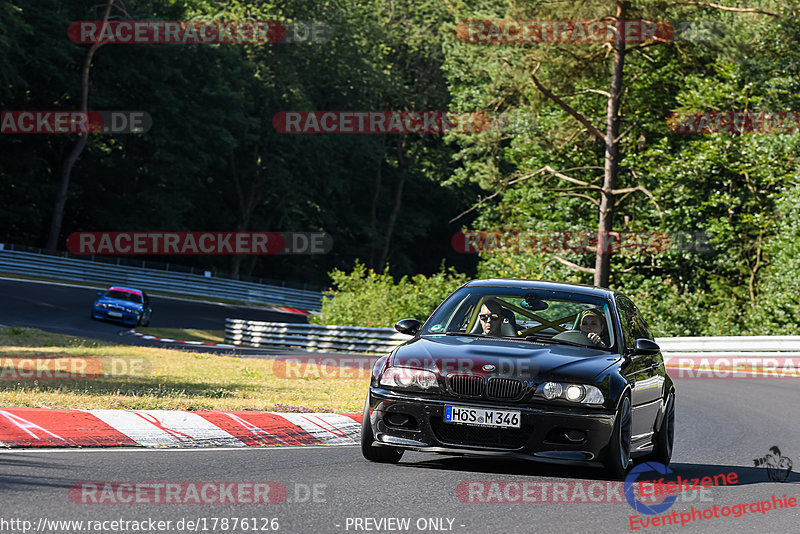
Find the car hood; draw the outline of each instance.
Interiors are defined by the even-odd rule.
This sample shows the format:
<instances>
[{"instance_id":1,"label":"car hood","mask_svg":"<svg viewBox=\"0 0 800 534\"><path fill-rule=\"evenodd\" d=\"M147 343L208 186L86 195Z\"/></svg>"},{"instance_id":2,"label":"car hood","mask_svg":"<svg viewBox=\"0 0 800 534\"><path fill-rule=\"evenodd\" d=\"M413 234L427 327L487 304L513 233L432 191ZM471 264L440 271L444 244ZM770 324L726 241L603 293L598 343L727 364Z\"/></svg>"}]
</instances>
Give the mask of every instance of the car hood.
<instances>
[{"instance_id":1,"label":"car hood","mask_svg":"<svg viewBox=\"0 0 800 534\"><path fill-rule=\"evenodd\" d=\"M95 302L95 304L100 303L107 304L111 304L122 307L130 309L143 310L143 305L139 303L135 303L127 300L118 299L107 297L99 297Z\"/></svg>"},{"instance_id":2,"label":"car hood","mask_svg":"<svg viewBox=\"0 0 800 534\"><path fill-rule=\"evenodd\" d=\"M423 368L445 376L451 374L473 374L481 376L501 376L527 379L539 377L546 378L559 378L591 381L607 368L622 359L618 355L595 349L564 345L541 344L533 342L499 338L484 338L469 336L426 335L399 346L392 356L391 366Z\"/></svg>"}]
</instances>

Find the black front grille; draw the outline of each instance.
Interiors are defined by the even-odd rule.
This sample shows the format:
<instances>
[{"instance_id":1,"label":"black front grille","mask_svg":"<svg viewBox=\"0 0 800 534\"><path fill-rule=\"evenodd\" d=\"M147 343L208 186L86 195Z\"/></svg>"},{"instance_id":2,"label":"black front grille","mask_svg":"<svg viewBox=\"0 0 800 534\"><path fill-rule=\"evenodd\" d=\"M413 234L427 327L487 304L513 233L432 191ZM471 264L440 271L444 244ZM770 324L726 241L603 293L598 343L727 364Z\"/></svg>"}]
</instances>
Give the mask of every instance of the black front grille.
<instances>
[{"instance_id":1,"label":"black front grille","mask_svg":"<svg viewBox=\"0 0 800 534\"><path fill-rule=\"evenodd\" d=\"M483 394L484 382L483 378L479 376L467 375L455 375L448 377L448 379L451 390L458 395L471 396L480 396Z\"/></svg>"},{"instance_id":2,"label":"black front grille","mask_svg":"<svg viewBox=\"0 0 800 534\"><path fill-rule=\"evenodd\" d=\"M504 399L515 399L521 395L523 388L523 383L519 380L507 378L489 378L487 385L487 394L489 398Z\"/></svg>"},{"instance_id":3,"label":"black front grille","mask_svg":"<svg viewBox=\"0 0 800 534\"><path fill-rule=\"evenodd\" d=\"M461 446L479 446L506 449L517 449L523 447L527 441L532 431L531 426L523 425L520 429L479 427L457 424L445 423L442 418L432 417L430 420L433 432L438 440L442 443Z\"/></svg>"}]
</instances>

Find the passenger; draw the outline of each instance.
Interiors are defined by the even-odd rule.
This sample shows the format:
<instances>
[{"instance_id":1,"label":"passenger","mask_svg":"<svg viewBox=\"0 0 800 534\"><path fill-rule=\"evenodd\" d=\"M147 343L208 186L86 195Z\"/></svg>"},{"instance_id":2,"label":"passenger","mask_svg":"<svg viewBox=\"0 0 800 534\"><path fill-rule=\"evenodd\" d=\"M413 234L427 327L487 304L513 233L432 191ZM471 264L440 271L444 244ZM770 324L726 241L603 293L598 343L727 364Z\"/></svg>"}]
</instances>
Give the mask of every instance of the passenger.
<instances>
[{"instance_id":1,"label":"passenger","mask_svg":"<svg viewBox=\"0 0 800 534\"><path fill-rule=\"evenodd\" d=\"M482 326L484 335L499 337L503 335L501 329L503 322L502 306L496 301L489 300L485 302L481 308L479 316Z\"/></svg>"},{"instance_id":2,"label":"passenger","mask_svg":"<svg viewBox=\"0 0 800 534\"><path fill-rule=\"evenodd\" d=\"M606 345L601 336L605 328L605 321L602 313L595 309L591 309L582 311L579 321L579 327L582 332L586 333L590 341L601 347L605 347Z\"/></svg>"}]
</instances>

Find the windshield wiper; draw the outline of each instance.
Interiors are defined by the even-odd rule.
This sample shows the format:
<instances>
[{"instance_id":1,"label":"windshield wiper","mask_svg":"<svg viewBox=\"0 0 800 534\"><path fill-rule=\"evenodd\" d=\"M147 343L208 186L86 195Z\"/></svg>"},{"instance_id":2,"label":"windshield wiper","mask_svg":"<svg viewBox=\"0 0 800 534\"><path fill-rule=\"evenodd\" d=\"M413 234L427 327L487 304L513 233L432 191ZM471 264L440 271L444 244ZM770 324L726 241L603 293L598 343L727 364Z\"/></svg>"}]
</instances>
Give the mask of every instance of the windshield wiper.
<instances>
[{"instance_id":1,"label":"windshield wiper","mask_svg":"<svg viewBox=\"0 0 800 534\"><path fill-rule=\"evenodd\" d=\"M565 344L567 345L585 348L588 346L586 345L570 341L563 340L559 339L554 339L550 336L538 335L532 334L534 335L528 335L524 338L528 341L540 342L544 343L555 344Z\"/></svg>"},{"instance_id":2,"label":"windshield wiper","mask_svg":"<svg viewBox=\"0 0 800 534\"><path fill-rule=\"evenodd\" d=\"M462 332L454 331L456 332L450 331L449 332L445 332L445 335L460 336L484 337L493 337L491 336L486 336L485 334L473 333Z\"/></svg>"}]
</instances>

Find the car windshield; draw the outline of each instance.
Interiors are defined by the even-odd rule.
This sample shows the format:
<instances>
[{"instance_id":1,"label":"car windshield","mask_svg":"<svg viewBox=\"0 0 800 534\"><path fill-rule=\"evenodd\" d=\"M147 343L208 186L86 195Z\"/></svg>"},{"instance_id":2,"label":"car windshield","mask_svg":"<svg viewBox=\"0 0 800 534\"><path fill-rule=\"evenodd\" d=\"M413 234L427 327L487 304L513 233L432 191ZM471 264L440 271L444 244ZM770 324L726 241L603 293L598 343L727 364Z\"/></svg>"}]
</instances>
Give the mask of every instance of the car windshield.
<instances>
[{"instance_id":1,"label":"car windshield","mask_svg":"<svg viewBox=\"0 0 800 534\"><path fill-rule=\"evenodd\" d=\"M124 291L114 290L109 290L105 293L105 297L110 298L128 301L140 304L142 303L142 298L141 294L133 293Z\"/></svg>"},{"instance_id":2,"label":"car windshield","mask_svg":"<svg viewBox=\"0 0 800 534\"><path fill-rule=\"evenodd\" d=\"M602 298L567 291L533 290L524 288L479 286L461 288L453 294L435 311L422 328L421 334L475 335L522 339L551 343L573 344L607 350L613 349L615 344L612 314L608 301ZM496 321L499 325L491 325Z\"/></svg>"}]
</instances>

